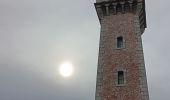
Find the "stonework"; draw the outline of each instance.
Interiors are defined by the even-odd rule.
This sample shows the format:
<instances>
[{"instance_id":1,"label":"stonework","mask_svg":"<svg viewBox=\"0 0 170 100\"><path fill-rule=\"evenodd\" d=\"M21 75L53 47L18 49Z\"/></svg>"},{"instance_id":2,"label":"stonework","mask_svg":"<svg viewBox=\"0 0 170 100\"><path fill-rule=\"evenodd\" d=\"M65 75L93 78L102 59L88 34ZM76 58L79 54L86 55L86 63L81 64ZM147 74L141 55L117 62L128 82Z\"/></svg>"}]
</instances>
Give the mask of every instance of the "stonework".
<instances>
[{"instance_id":1,"label":"stonework","mask_svg":"<svg viewBox=\"0 0 170 100\"><path fill-rule=\"evenodd\" d=\"M106 15L98 9L99 6L104 4L102 3L98 4L95 4L97 10L101 25L100 44L99 50L98 67L97 73L96 96L95 100L149 100L148 90L147 83L145 68L144 61L142 43L141 34L143 33L146 26L144 22L141 25L141 18L140 20L141 13L142 5L137 6L132 10L136 9L136 10L131 12L126 10L123 14L122 11L116 11L116 14L112 13L109 13L112 11L108 11ZM118 71L122 71L125 73L124 76L124 84L119 85L117 81L118 81L117 74ZM116 43L117 45L117 41L116 41L119 36L123 36L123 44L124 44L123 48L117 48ZM110 1L108 0L103 0L104 1ZM103 1L101 0L100 0L101 3ZM110 8L107 10L111 10ZM137 10L138 8L139 10L138 12ZM143 10L142 13L144 13Z\"/></svg>"}]
</instances>

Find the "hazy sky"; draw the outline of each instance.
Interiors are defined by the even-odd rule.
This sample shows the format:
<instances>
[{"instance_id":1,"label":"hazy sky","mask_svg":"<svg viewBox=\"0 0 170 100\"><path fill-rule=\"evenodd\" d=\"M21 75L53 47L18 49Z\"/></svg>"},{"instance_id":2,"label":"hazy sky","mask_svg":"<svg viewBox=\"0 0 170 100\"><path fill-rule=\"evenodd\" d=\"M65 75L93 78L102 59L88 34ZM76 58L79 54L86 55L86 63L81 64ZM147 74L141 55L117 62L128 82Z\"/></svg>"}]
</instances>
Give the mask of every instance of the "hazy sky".
<instances>
[{"instance_id":1,"label":"hazy sky","mask_svg":"<svg viewBox=\"0 0 170 100\"><path fill-rule=\"evenodd\" d=\"M0 100L94 100L95 94L97 64L100 30L100 25L93 4L95 0L26 0L0 0ZM170 96L170 75L169 77L170 69L170 29L170 12L169 14L170 6L170 0L146 0L147 23L148 27L143 35L143 42L145 59L147 74L150 97L150 100L169 100ZM73 63L75 71L72 77L68 78L64 78L59 75L57 68L63 61L69 61Z\"/></svg>"}]
</instances>

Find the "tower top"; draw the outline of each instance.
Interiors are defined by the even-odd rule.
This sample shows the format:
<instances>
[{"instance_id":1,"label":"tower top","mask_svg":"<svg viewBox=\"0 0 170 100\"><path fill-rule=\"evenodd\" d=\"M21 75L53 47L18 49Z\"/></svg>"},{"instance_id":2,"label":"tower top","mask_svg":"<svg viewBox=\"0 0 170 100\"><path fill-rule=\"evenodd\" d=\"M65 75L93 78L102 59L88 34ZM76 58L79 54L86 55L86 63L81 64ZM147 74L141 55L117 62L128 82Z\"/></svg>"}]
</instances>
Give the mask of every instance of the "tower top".
<instances>
[{"instance_id":1,"label":"tower top","mask_svg":"<svg viewBox=\"0 0 170 100\"><path fill-rule=\"evenodd\" d=\"M97 3L101 2L105 2L114 1L114 2L119 1L121 2L126 1L132 1L130 2L136 1L141 2L146 0L96 0Z\"/></svg>"},{"instance_id":2,"label":"tower top","mask_svg":"<svg viewBox=\"0 0 170 100\"><path fill-rule=\"evenodd\" d=\"M123 14L128 13L132 13L137 16L139 17L140 23L141 34L142 34L147 26L146 23L146 19L145 4L145 0L96 0L96 1L95 5L98 16L100 21L106 16L115 15L118 13L122 13Z\"/></svg>"}]
</instances>

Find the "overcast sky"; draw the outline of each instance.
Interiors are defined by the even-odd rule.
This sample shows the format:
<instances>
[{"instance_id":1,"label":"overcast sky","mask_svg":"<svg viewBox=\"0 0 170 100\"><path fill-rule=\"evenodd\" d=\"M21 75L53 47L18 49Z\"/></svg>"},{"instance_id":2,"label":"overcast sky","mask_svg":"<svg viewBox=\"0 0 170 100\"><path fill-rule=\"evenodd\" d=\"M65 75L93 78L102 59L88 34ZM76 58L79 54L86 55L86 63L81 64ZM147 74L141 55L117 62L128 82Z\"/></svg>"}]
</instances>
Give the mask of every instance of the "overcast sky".
<instances>
[{"instance_id":1,"label":"overcast sky","mask_svg":"<svg viewBox=\"0 0 170 100\"><path fill-rule=\"evenodd\" d=\"M100 29L100 25L93 4L96 0L0 0L0 100L94 100L95 94L96 77L98 53ZM170 20L170 0L146 0L147 23L148 27L142 37L143 41L145 59L147 74L150 97L150 100L169 100L170 96L170 75L169 77L170 69L170 24L169 26ZM75 71L71 78L62 78L58 73L58 66L65 61L69 61L73 63Z\"/></svg>"}]
</instances>

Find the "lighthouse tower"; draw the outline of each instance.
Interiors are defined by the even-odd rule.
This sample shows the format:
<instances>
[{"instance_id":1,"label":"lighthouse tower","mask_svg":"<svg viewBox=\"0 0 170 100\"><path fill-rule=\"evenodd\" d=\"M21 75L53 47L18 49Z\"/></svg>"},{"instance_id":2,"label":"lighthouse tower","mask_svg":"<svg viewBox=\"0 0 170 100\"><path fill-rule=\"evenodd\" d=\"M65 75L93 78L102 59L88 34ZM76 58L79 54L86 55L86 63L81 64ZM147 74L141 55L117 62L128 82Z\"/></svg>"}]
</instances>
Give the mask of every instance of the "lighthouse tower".
<instances>
[{"instance_id":1,"label":"lighthouse tower","mask_svg":"<svg viewBox=\"0 0 170 100\"><path fill-rule=\"evenodd\" d=\"M96 95L95 100L149 100L149 96L148 91L146 74L144 60L143 52L141 35L143 34L146 27L145 3L145 0L97 0L95 4L96 9L101 26L100 41L99 49L98 66L97 72L96 91Z\"/></svg>"}]
</instances>

